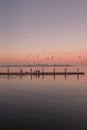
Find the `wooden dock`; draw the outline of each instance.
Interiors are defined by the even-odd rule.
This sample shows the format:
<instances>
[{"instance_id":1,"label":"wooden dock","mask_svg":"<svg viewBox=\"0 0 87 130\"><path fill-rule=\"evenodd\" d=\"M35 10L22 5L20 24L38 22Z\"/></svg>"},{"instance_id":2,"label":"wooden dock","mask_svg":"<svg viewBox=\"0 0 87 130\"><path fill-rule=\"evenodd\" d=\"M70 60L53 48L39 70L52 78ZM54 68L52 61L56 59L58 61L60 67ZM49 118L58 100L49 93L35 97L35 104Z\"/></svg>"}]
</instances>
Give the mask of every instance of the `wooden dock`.
<instances>
[{"instance_id":1,"label":"wooden dock","mask_svg":"<svg viewBox=\"0 0 87 130\"><path fill-rule=\"evenodd\" d=\"M8 72L10 73L6 72L0 72L0 75L84 75L86 73L82 72L36 72L38 73L32 72L33 73L29 72Z\"/></svg>"},{"instance_id":2,"label":"wooden dock","mask_svg":"<svg viewBox=\"0 0 87 130\"><path fill-rule=\"evenodd\" d=\"M75 71L71 72L66 69L68 68L64 68L64 71L62 72L57 72L54 67L53 69L54 70L50 72L44 71L44 68L42 68L42 71L38 69L37 69L33 71L32 69L32 67L28 73L28 71L26 72L23 71L21 67L19 72L11 72L8 67L7 72L0 72L0 75L21 75L19 76L26 75L83 75L86 73L79 71L79 68L77 68L77 71Z\"/></svg>"}]
</instances>

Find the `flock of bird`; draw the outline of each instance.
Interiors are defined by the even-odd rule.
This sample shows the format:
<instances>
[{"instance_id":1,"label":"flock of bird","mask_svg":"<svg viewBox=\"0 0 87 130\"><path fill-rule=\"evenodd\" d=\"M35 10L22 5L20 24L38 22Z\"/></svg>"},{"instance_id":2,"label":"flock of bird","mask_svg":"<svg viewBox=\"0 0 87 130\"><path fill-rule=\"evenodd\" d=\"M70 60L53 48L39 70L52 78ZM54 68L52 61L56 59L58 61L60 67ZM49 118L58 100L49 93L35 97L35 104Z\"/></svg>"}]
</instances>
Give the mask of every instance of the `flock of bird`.
<instances>
[{"instance_id":1,"label":"flock of bird","mask_svg":"<svg viewBox=\"0 0 87 130\"><path fill-rule=\"evenodd\" d=\"M69 56L68 52L65 52L64 57L58 56L60 57L58 57L52 54L54 53L50 52L46 55L48 56L42 57L41 58L41 54L37 54L35 55L32 53L30 53L25 57L24 62L27 64L40 64L44 62L44 63L49 64L61 63L65 62L65 64L72 64L74 61L73 60L69 58ZM77 60L80 61L82 57L80 55L79 57L78 55Z\"/></svg>"}]
</instances>

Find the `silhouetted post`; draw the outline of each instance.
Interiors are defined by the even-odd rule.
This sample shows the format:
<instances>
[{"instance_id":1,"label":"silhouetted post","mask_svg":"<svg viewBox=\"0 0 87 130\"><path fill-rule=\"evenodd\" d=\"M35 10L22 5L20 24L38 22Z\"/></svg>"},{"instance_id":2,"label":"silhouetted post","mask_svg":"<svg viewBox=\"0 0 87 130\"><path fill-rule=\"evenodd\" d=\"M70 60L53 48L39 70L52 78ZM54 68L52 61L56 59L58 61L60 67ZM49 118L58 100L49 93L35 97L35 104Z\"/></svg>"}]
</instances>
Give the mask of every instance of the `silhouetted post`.
<instances>
[{"instance_id":1,"label":"silhouetted post","mask_svg":"<svg viewBox=\"0 0 87 130\"><path fill-rule=\"evenodd\" d=\"M44 68L42 68L42 75L44 72Z\"/></svg>"},{"instance_id":2,"label":"silhouetted post","mask_svg":"<svg viewBox=\"0 0 87 130\"><path fill-rule=\"evenodd\" d=\"M20 69L20 73L22 73L23 72L21 67Z\"/></svg>"},{"instance_id":3,"label":"silhouetted post","mask_svg":"<svg viewBox=\"0 0 87 130\"><path fill-rule=\"evenodd\" d=\"M67 68L65 68L65 81L67 77Z\"/></svg>"},{"instance_id":4,"label":"silhouetted post","mask_svg":"<svg viewBox=\"0 0 87 130\"><path fill-rule=\"evenodd\" d=\"M65 74L67 74L67 68L65 68Z\"/></svg>"},{"instance_id":5,"label":"silhouetted post","mask_svg":"<svg viewBox=\"0 0 87 130\"><path fill-rule=\"evenodd\" d=\"M40 70L38 70L38 77L40 77Z\"/></svg>"},{"instance_id":6,"label":"silhouetted post","mask_svg":"<svg viewBox=\"0 0 87 130\"><path fill-rule=\"evenodd\" d=\"M9 75L9 69L8 67L7 72Z\"/></svg>"},{"instance_id":7,"label":"silhouetted post","mask_svg":"<svg viewBox=\"0 0 87 130\"><path fill-rule=\"evenodd\" d=\"M77 68L77 75L79 72L79 68Z\"/></svg>"},{"instance_id":8,"label":"silhouetted post","mask_svg":"<svg viewBox=\"0 0 87 130\"><path fill-rule=\"evenodd\" d=\"M42 79L44 79L44 68L42 68Z\"/></svg>"},{"instance_id":9,"label":"silhouetted post","mask_svg":"<svg viewBox=\"0 0 87 130\"><path fill-rule=\"evenodd\" d=\"M32 67L30 70L30 74L32 74Z\"/></svg>"},{"instance_id":10,"label":"silhouetted post","mask_svg":"<svg viewBox=\"0 0 87 130\"><path fill-rule=\"evenodd\" d=\"M79 68L77 68L77 80L79 80Z\"/></svg>"},{"instance_id":11,"label":"silhouetted post","mask_svg":"<svg viewBox=\"0 0 87 130\"><path fill-rule=\"evenodd\" d=\"M53 72L55 75L55 68L53 68Z\"/></svg>"}]
</instances>

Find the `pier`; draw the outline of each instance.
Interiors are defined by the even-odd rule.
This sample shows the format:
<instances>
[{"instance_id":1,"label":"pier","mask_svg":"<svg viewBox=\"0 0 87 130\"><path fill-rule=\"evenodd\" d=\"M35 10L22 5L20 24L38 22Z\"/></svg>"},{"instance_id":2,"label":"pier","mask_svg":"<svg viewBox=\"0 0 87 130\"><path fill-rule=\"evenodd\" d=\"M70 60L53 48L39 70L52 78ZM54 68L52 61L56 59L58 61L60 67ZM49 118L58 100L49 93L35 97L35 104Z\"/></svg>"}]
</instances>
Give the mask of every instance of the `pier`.
<instances>
[{"instance_id":1,"label":"pier","mask_svg":"<svg viewBox=\"0 0 87 130\"><path fill-rule=\"evenodd\" d=\"M0 75L83 75L86 73L79 71L79 68L76 69L78 70L73 72L67 71L67 70L65 67L64 72L56 72L55 68L54 67L52 72L45 72L43 68L42 71L38 70L33 71L31 67L30 72L25 72L21 69L20 68L20 72L10 72L9 68L8 70L7 68L7 72L0 72Z\"/></svg>"}]
</instances>

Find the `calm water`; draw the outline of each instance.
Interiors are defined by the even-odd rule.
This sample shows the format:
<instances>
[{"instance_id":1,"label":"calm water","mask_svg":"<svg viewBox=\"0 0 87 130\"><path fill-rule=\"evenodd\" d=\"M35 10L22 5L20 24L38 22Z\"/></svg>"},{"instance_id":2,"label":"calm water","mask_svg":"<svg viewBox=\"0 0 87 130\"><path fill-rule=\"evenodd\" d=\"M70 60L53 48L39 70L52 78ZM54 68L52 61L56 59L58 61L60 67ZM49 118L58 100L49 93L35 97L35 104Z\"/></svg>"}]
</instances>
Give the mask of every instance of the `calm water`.
<instances>
[{"instance_id":1,"label":"calm water","mask_svg":"<svg viewBox=\"0 0 87 130\"><path fill-rule=\"evenodd\" d=\"M46 130L44 129L51 130L87 130L87 67L80 67L80 70L85 72L85 75L79 76L66 76L68 77L62 76L39 76L41 77L33 76L22 76L24 77L16 76L0 76L0 128L1 130L5 128L13 129L18 129L39 130ZM19 68L10 68L10 71L19 71ZM67 69L70 70L76 70L76 68L75 67L71 67ZM7 68L0 68L0 71L7 71ZM65 69L63 68L56 68L56 70L62 71ZM54 68L43 68L50 71ZM23 68L24 71L28 71L29 68ZM37 68L32 68L35 69Z\"/></svg>"}]
</instances>

